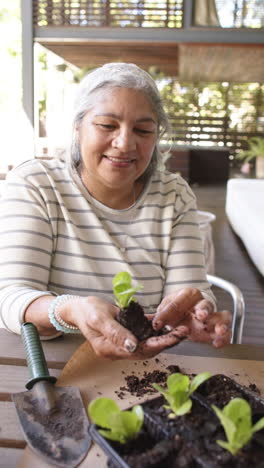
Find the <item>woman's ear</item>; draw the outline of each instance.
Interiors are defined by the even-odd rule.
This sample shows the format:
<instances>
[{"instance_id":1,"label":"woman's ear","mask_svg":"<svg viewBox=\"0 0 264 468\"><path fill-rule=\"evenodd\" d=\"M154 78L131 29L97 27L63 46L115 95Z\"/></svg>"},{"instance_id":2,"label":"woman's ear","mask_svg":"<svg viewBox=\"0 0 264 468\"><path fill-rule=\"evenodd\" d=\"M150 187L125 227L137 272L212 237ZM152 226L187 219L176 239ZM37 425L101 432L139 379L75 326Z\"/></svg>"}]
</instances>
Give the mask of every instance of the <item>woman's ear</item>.
<instances>
[{"instance_id":1,"label":"woman's ear","mask_svg":"<svg viewBox=\"0 0 264 468\"><path fill-rule=\"evenodd\" d=\"M74 132L74 139L77 145L78 144L79 146L80 142L80 132L81 128L80 123L78 123L75 125Z\"/></svg>"},{"instance_id":2,"label":"woman's ear","mask_svg":"<svg viewBox=\"0 0 264 468\"><path fill-rule=\"evenodd\" d=\"M80 122L79 122L77 123L76 123L74 128L74 132L76 132L76 134L79 134L80 128Z\"/></svg>"}]
</instances>

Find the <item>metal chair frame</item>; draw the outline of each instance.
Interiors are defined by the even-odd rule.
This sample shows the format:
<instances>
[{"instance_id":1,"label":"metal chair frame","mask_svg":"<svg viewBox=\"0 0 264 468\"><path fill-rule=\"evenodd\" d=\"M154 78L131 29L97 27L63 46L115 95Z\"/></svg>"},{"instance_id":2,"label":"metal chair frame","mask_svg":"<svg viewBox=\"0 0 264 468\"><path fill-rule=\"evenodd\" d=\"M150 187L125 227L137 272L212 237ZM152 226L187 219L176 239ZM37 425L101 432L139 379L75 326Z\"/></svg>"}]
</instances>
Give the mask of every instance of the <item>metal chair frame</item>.
<instances>
[{"instance_id":1,"label":"metal chair frame","mask_svg":"<svg viewBox=\"0 0 264 468\"><path fill-rule=\"evenodd\" d=\"M207 279L209 283L222 289L228 292L232 296L233 302L233 310L232 323L231 330L232 328L231 343L234 344L241 344L242 342L243 331L245 316L245 304L243 295L240 289L234 284L220 277L213 275L208 274Z\"/></svg>"}]
</instances>

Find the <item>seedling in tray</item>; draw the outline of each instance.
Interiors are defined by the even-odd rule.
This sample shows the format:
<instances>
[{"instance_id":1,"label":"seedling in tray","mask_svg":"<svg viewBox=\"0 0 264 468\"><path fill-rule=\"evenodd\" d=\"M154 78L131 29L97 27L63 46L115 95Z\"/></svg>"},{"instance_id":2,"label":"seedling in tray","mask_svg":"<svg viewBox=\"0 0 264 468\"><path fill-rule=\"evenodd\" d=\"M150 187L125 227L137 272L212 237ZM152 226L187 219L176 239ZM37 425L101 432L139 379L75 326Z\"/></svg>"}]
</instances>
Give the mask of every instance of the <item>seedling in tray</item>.
<instances>
[{"instance_id":1,"label":"seedling in tray","mask_svg":"<svg viewBox=\"0 0 264 468\"><path fill-rule=\"evenodd\" d=\"M134 406L131 410L121 411L116 402L109 398L100 397L94 400L88 405L88 413L92 422L104 429L99 429L99 431L104 437L114 441L118 441L119 443L124 444L137 436L143 424L144 418L144 413L142 407L139 405Z\"/></svg>"},{"instance_id":2,"label":"seedling in tray","mask_svg":"<svg viewBox=\"0 0 264 468\"><path fill-rule=\"evenodd\" d=\"M175 468L181 466L187 468L230 468L264 468L263 454L264 442L263 426L264 400L258 395L224 375L217 375L207 379L208 372L197 375L183 392L194 401L190 411L180 417L168 418L168 411L164 409L164 395L141 403L141 409L140 424L134 424L140 431L126 443L119 443L117 438L110 435L111 441L102 431L111 432L114 427L111 420L106 417L106 413L111 413L112 403L109 411L106 406L101 406L102 420L93 419L89 410L90 417L95 423L90 426L90 433L94 441L99 444L109 458L108 464L109 468L137 468L141 467L166 468ZM240 406L235 408L235 403L232 403L231 410L222 410L228 418L234 409L236 423L232 420L226 424L231 432L227 436L227 444L230 443L231 450L223 445L225 437L224 430L211 405L217 405L222 409L237 399L241 399L241 394L244 400L248 400L252 413L252 423L250 414ZM107 418L107 428L103 425ZM118 407L117 414L121 412ZM144 410L144 423L142 412ZM243 439L243 447L240 440ZM221 444L215 442L221 440ZM126 411L131 412L130 408Z\"/></svg>"},{"instance_id":3,"label":"seedling in tray","mask_svg":"<svg viewBox=\"0 0 264 468\"><path fill-rule=\"evenodd\" d=\"M264 428L264 416L254 425L252 425L252 415L251 408L247 401L241 398L234 398L221 410L213 404L212 406L224 429L228 441L217 440L217 443L234 455L236 455L240 449L250 441L254 433Z\"/></svg>"},{"instance_id":4,"label":"seedling in tray","mask_svg":"<svg viewBox=\"0 0 264 468\"><path fill-rule=\"evenodd\" d=\"M169 409L172 411L169 415L170 418L175 418L175 416L181 416L187 413L191 410L192 404L191 395L199 386L212 375L208 372L204 372L197 375L191 382L188 376L180 373L175 373L170 375L167 379L167 390L157 384L153 384L153 387L161 393L170 405L164 405L165 409Z\"/></svg>"}]
</instances>

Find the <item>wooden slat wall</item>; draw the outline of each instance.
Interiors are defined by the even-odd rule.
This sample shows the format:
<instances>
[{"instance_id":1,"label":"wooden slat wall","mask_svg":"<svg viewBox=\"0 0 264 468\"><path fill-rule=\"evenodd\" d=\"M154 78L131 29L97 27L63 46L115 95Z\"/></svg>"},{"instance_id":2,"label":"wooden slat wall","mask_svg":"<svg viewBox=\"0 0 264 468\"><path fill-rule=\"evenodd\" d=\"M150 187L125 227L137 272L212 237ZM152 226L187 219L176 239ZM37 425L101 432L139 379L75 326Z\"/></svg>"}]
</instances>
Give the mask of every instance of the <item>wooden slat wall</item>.
<instances>
[{"instance_id":1,"label":"wooden slat wall","mask_svg":"<svg viewBox=\"0 0 264 468\"><path fill-rule=\"evenodd\" d=\"M186 116L175 116L170 116L171 127L172 127L173 138L177 144L184 144L203 143L205 147L208 141L211 145L212 140L215 146L224 146L229 148L231 153L234 154L238 151L247 146L248 139L254 136L263 136L262 132L240 132L229 127L229 119L225 116L221 117L215 116L216 117Z\"/></svg>"},{"instance_id":2,"label":"wooden slat wall","mask_svg":"<svg viewBox=\"0 0 264 468\"><path fill-rule=\"evenodd\" d=\"M154 47L153 42L126 41L109 40L105 41L95 41L75 42L67 41L67 43L58 40L51 43L40 42L48 49L64 58L67 62L71 63L80 68L99 66L109 62L121 61L134 63L143 68L147 69L152 66L155 66L166 75L177 76L179 69L178 60L179 50L178 45L172 42L167 43L161 42L157 42Z\"/></svg>"}]
</instances>

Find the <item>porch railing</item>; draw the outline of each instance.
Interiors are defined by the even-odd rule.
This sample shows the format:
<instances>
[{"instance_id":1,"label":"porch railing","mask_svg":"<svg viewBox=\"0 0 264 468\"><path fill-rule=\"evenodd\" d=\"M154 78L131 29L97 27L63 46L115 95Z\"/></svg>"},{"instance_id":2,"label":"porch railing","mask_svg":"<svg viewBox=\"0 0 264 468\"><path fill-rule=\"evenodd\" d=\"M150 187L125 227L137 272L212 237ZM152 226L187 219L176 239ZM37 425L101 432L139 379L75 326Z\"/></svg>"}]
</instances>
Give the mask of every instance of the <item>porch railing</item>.
<instances>
[{"instance_id":1,"label":"porch railing","mask_svg":"<svg viewBox=\"0 0 264 468\"><path fill-rule=\"evenodd\" d=\"M184 0L33 0L33 19L34 25L40 27L54 26L58 27L62 26L99 27L139 27L146 28L150 27L171 28L183 28ZM264 27L264 5L263 0L215 0L215 3L219 19L220 27L227 28L259 28Z\"/></svg>"},{"instance_id":2,"label":"porch railing","mask_svg":"<svg viewBox=\"0 0 264 468\"><path fill-rule=\"evenodd\" d=\"M58 26L101 27L144 27L181 28L183 23L183 0L33 0L33 21L35 26Z\"/></svg>"},{"instance_id":3,"label":"porch railing","mask_svg":"<svg viewBox=\"0 0 264 468\"><path fill-rule=\"evenodd\" d=\"M221 147L222 146L229 148L230 154L234 155L242 149L246 148L247 146L248 139L254 136L263 136L263 132L253 131L239 131L236 129L230 127L230 119L226 116L222 117L216 116L212 117L190 116L174 116L169 117L172 129L172 136L175 143L183 145L217 146Z\"/></svg>"}]
</instances>

